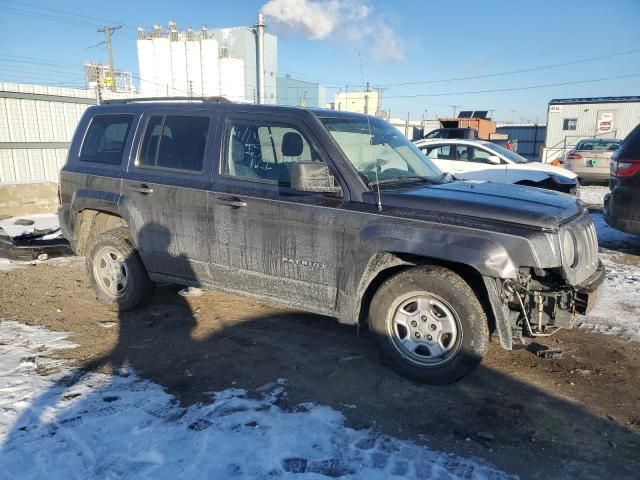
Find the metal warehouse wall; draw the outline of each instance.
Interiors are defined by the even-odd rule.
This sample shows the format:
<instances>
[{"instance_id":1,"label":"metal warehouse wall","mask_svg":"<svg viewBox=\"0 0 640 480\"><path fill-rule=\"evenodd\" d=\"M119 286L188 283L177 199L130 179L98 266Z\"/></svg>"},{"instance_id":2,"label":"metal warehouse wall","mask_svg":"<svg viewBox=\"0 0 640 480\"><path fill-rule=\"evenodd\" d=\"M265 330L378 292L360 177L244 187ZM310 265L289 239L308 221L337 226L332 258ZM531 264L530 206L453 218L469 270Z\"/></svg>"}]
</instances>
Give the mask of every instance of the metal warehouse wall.
<instances>
[{"instance_id":1,"label":"metal warehouse wall","mask_svg":"<svg viewBox=\"0 0 640 480\"><path fill-rule=\"evenodd\" d=\"M44 182L57 182L59 171L66 160L68 147L78 121L87 107L96 103L95 90L74 89L57 87L8 83L0 83L0 184ZM131 93L115 93L103 91L103 95L110 98L119 97L131 97Z\"/></svg>"},{"instance_id":2,"label":"metal warehouse wall","mask_svg":"<svg viewBox=\"0 0 640 480\"><path fill-rule=\"evenodd\" d=\"M596 135L606 138L624 138L634 127L640 123L640 102L617 102L615 103L598 103L554 104L549 106L548 111L547 134L545 144L547 148L562 148L566 139L567 148L575 145L579 139ZM602 112L613 112L613 118L612 133L598 133L598 121ZM573 118L577 119L576 130L563 130L563 120ZM557 112L551 111L551 107L556 108Z\"/></svg>"},{"instance_id":3,"label":"metal warehouse wall","mask_svg":"<svg viewBox=\"0 0 640 480\"><path fill-rule=\"evenodd\" d=\"M518 139L517 149L517 153L527 158L536 160L540 158L540 151L545 142L547 125L501 125L496 128L498 133L507 133L510 139Z\"/></svg>"}]
</instances>

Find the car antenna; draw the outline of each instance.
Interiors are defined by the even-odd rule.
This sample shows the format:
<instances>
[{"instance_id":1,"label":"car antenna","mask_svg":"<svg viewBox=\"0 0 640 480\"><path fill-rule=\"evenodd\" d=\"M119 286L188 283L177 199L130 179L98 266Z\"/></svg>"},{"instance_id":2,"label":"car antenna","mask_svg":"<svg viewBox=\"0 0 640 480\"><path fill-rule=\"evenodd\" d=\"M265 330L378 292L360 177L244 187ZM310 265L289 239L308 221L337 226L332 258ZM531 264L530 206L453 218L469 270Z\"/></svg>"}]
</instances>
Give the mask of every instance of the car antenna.
<instances>
[{"instance_id":1,"label":"car antenna","mask_svg":"<svg viewBox=\"0 0 640 480\"><path fill-rule=\"evenodd\" d=\"M377 206L378 211L382 211L382 207L380 187L378 174L380 167L377 163L376 159L375 172L376 182ZM360 51L358 51L359 63L361 76L362 86L365 86L364 73L363 67L362 56ZM372 134L369 115L367 110L365 113L367 120L368 131L370 138L370 143L372 140ZM367 81L365 89L367 93L369 90L369 85ZM365 98L365 105L368 105L368 103Z\"/></svg>"}]
</instances>

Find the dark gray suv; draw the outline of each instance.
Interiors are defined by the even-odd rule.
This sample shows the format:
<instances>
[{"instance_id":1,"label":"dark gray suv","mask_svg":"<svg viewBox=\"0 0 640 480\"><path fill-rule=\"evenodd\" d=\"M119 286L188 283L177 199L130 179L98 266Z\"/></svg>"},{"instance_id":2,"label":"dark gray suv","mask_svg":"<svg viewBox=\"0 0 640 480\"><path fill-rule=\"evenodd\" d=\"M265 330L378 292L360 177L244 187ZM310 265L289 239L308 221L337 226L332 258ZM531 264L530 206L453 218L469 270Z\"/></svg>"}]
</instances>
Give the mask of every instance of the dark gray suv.
<instances>
[{"instance_id":1,"label":"dark gray suv","mask_svg":"<svg viewBox=\"0 0 640 480\"><path fill-rule=\"evenodd\" d=\"M524 337L546 335L574 325L575 314L585 314L592 306L605 272L597 258L597 238L588 212L579 201L567 195L527 187L456 181L442 172L394 127L375 117L335 111L235 104L219 101L122 102L90 107L79 123L60 182L61 205L58 213L63 231L77 253L86 256L87 272L100 300L126 311L151 298L155 281L208 287L335 317L342 323L368 326L389 365L406 377L433 384L453 382L468 373L481 361L493 333L507 350Z\"/></svg>"}]
</instances>

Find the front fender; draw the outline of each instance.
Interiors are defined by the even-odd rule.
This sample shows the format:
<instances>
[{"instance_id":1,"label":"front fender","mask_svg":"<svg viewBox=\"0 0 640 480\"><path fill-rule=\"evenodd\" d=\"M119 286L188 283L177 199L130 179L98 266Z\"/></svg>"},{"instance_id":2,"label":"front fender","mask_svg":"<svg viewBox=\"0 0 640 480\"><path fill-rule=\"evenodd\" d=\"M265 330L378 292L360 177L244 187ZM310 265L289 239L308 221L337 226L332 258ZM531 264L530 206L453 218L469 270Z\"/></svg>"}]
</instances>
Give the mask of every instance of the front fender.
<instances>
[{"instance_id":1,"label":"front fender","mask_svg":"<svg viewBox=\"0 0 640 480\"><path fill-rule=\"evenodd\" d=\"M366 226L361 232L362 243L370 252L386 251L428 257L467 265L475 269L482 275L499 278L516 278L518 266L524 263L514 261L512 253L520 254L520 257L528 257L533 253L521 237L503 235L499 237L491 232L468 229L461 229L444 226L437 228L422 228L405 225L400 226L387 223L376 223Z\"/></svg>"}]
</instances>

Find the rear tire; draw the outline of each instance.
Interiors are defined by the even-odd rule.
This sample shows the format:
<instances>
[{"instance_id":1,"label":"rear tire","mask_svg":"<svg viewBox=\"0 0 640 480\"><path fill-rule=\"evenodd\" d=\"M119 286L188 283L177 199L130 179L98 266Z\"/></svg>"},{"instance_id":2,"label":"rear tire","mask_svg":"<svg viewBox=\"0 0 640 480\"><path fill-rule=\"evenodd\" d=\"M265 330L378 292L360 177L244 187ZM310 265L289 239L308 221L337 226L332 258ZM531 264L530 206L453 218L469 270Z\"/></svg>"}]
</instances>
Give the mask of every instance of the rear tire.
<instances>
[{"instance_id":1,"label":"rear tire","mask_svg":"<svg viewBox=\"0 0 640 480\"><path fill-rule=\"evenodd\" d=\"M120 311L126 311L131 310L150 300L156 285L150 280L146 269L137 251L130 240L128 230L124 228L117 228L103 233L97 236L86 257L86 267L89 280L100 301Z\"/></svg>"},{"instance_id":2,"label":"rear tire","mask_svg":"<svg viewBox=\"0 0 640 480\"><path fill-rule=\"evenodd\" d=\"M474 291L460 276L448 269L437 266L422 266L403 271L384 282L374 296L370 309L370 329L375 335L381 355L398 374L416 381L435 385L455 382L469 373L479 364L487 351L489 340L487 317Z\"/></svg>"}]
</instances>

